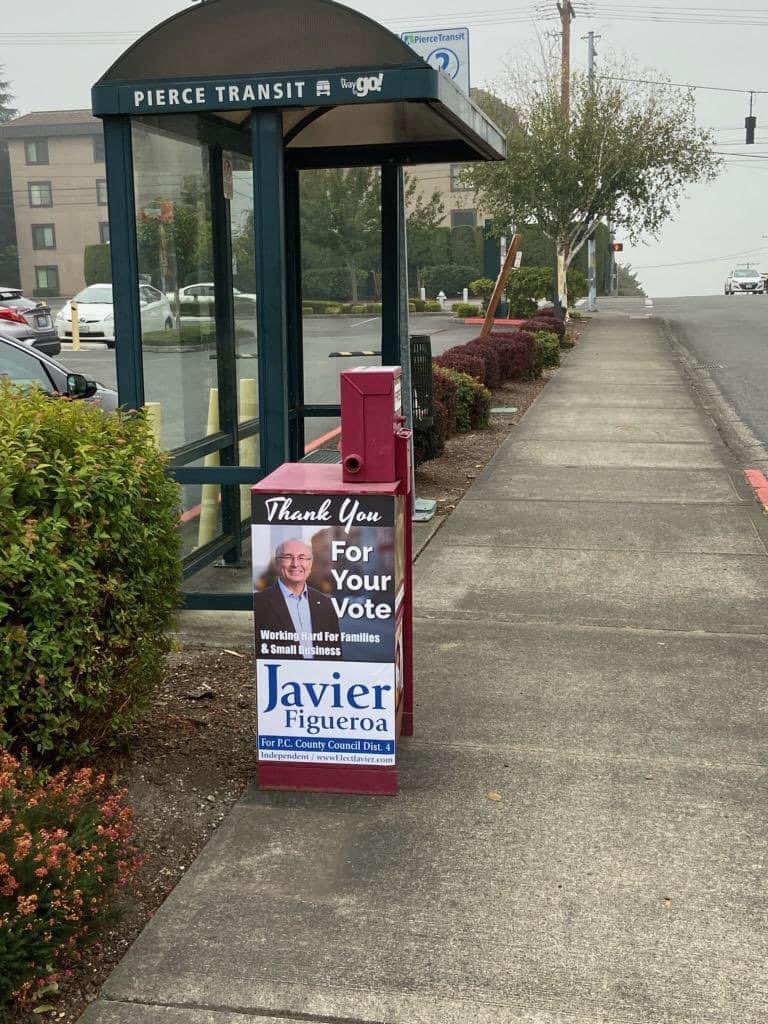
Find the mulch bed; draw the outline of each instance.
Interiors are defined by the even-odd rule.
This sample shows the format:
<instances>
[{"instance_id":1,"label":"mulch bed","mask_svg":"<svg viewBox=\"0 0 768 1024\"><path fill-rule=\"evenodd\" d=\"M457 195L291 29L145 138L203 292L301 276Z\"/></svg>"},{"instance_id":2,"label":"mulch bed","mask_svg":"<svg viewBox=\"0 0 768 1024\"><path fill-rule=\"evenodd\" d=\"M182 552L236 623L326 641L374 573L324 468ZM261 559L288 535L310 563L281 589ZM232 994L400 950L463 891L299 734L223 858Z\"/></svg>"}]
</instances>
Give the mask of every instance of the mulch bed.
<instances>
[{"instance_id":1,"label":"mulch bed","mask_svg":"<svg viewBox=\"0 0 768 1024\"><path fill-rule=\"evenodd\" d=\"M17 1011L0 1018L10 1024L48 1019L72 1024L96 997L106 977L179 880L255 774L256 760L253 744L253 666L251 650L189 649L170 655L168 677L127 748L102 757L95 763L128 790L135 815L136 837L145 861L128 889L118 894L111 917L70 975L62 979L55 1008L40 1015ZM490 429L451 437L442 456L419 467L416 473L417 494L438 501L438 514L449 514L473 481L551 378L553 370L537 381L509 383L493 393L492 406L517 407L517 413L493 414Z\"/></svg>"}]
</instances>

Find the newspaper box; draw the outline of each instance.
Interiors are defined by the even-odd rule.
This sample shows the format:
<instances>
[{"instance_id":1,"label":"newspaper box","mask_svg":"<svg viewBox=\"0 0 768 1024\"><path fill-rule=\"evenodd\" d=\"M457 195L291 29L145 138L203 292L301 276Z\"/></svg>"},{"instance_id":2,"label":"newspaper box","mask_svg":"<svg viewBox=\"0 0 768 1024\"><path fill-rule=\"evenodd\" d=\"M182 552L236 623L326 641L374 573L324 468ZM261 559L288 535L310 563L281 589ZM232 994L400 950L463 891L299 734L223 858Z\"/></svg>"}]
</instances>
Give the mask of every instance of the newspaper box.
<instances>
[{"instance_id":1,"label":"newspaper box","mask_svg":"<svg viewBox=\"0 0 768 1024\"><path fill-rule=\"evenodd\" d=\"M402 427L399 368L373 368L343 372L341 388L342 464L285 463L252 489L252 547L257 687L257 742L260 788L387 794L397 793L397 748L400 737L413 731L410 436Z\"/></svg>"}]
</instances>

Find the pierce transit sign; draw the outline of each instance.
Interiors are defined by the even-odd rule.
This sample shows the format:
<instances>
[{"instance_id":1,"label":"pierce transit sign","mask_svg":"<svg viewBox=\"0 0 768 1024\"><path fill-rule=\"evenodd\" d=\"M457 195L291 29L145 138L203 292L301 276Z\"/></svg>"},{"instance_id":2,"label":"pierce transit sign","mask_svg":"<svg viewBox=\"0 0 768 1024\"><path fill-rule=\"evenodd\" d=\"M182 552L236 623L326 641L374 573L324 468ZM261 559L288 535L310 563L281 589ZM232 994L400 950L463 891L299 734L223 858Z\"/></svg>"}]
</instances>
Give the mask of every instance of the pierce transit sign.
<instances>
[{"instance_id":1,"label":"pierce transit sign","mask_svg":"<svg viewBox=\"0 0 768 1024\"><path fill-rule=\"evenodd\" d=\"M401 33L401 39L432 66L448 75L462 90L468 96L470 92L470 73L469 30L465 28L451 28L447 29L428 29Z\"/></svg>"}]
</instances>

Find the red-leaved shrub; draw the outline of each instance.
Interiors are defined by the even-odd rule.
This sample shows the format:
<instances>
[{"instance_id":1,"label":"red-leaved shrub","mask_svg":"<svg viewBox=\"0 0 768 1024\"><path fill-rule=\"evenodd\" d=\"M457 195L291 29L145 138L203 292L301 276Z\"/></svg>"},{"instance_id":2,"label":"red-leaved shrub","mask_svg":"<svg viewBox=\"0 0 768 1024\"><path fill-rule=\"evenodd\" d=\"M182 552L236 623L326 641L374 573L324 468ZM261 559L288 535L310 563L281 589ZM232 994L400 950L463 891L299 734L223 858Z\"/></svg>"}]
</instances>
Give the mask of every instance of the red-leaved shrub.
<instances>
[{"instance_id":1,"label":"red-leaved shrub","mask_svg":"<svg viewBox=\"0 0 768 1024\"><path fill-rule=\"evenodd\" d=\"M491 331L490 340L497 350L502 364L502 372L504 379L511 380L529 379L536 376L535 336L527 331L516 330L512 331Z\"/></svg>"},{"instance_id":2,"label":"red-leaved shrub","mask_svg":"<svg viewBox=\"0 0 768 1024\"><path fill-rule=\"evenodd\" d=\"M493 344L485 337L480 337L467 343L464 347L472 355L479 355L485 363L485 378L483 382L487 388L492 390L498 388L501 383L501 369L498 354Z\"/></svg>"},{"instance_id":3,"label":"red-leaved shrub","mask_svg":"<svg viewBox=\"0 0 768 1024\"><path fill-rule=\"evenodd\" d=\"M469 374L481 383L486 385L486 365L479 353L470 353L465 346L456 346L436 357L437 364L446 368Z\"/></svg>"},{"instance_id":4,"label":"red-leaved shrub","mask_svg":"<svg viewBox=\"0 0 768 1024\"><path fill-rule=\"evenodd\" d=\"M125 793L110 787L103 776L86 767L73 772L67 769L50 776L40 774L7 752L0 752L0 1007L14 1001L20 1005L33 997L39 988L56 980L56 972L78 958L89 937L90 926L99 916L115 886L124 883L138 864L137 852L131 843L133 827L131 809L125 802Z\"/></svg>"},{"instance_id":5,"label":"red-leaved shrub","mask_svg":"<svg viewBox=\"0 0 768 1024\"><path fill-rule=\"evenodd\" d=\"M447 423L447 432L448 436L455 432L458 398L458 387L449 370L433 362L432 373L432 387L433 399L440 401L445 408Z\"/></svg>"},{"instance_id":6,"label":"red-leaved shrub","mask_svg":"<svg viewBox=\"0 0 768 1024\"><path fill-rule=\"evenodd\" d=\"M521 325L521 329L535 333L542 330L551 333L555 333L559 339L565 336L565 326L562 320L554 316L550 317L537 315Z\"/></svg>"}]
</instances>

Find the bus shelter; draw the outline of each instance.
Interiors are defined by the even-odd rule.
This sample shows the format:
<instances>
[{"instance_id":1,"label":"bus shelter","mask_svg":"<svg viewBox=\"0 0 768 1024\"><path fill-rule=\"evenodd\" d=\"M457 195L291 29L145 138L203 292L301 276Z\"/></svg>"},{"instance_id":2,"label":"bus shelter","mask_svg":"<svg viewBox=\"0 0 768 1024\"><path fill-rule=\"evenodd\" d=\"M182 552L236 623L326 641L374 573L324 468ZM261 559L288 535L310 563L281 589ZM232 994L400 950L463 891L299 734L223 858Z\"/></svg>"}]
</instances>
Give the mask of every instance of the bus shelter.
<instances>
[{"instance_id":1,"label":"bus shelter","mask_svg":"<svg viewBox=\"0 0 768 1024\"><path fill-rule=\"evenodd\" d=\"M328 0L207 0L160 23L121 55L92 89L93 112L103 120L109 212L118 387L121 404L135 409L150 404L158 411L162 446L170 452L170 470L181 486L185 597L188 608L249 608L251 586L241 557L248 533L250 486L285 462L304 458L307 436L338 421L338 365L335 387L304 341L302 276L301 175L322 168L375 168L380 185L381 305L381 364L397 365L407 350L408 314L403 170L406 165L504 159L504 135L445 74L432 68L395 35L366 16Z\"/></svg>"}]
</instances>

